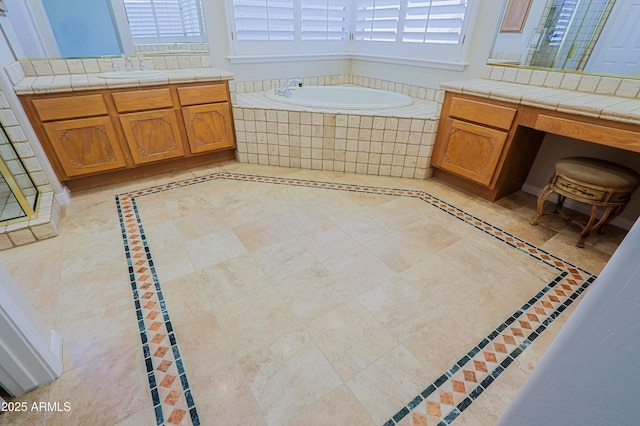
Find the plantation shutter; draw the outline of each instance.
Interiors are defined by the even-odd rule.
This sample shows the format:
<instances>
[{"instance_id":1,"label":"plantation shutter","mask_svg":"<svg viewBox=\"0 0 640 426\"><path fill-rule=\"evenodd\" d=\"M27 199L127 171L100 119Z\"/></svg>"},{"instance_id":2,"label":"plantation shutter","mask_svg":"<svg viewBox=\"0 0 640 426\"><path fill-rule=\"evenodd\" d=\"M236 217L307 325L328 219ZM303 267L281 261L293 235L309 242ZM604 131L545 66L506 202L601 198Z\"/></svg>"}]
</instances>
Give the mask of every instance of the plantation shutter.
<instances>
[{"instance_id":1,"label":"plantation shutter","mask_svg":"<svg viewBox=\"0 0 640 426\"><path fill-rule=\"evenodd\" d=\"M123 0L131 32L132 38L159 42L168 41L175 42L202 41L205 34L201 11L200 0Z\"/></svg>"},{"instance_id":2,"label":"plantation shutter","mask_svg":"<svg viewBox=\"0 0 640 426\"><path fill-rule=\"evenodd\" d=\"M458 44L460 41L466 9L467 0L434 0L428 1L408 0L404 6L404 15L402 31L402 42L409 42L452 44Z\"/></svg>"},{"instance_id":3,"label":"plantation shutter","mask_svg":"<svg viewBox=\"0 0 640 426\"><path fill-rule=\"evenodd\" d=\"M294 0L233 0L233 11L235 19L235 29L236 39L240 41L293 40L295 35Z\"/></svg>"},{"instance_id":4,"label":"plantation shutter","mask_svg":"<svg viewBox=\"0 0 640 426\"><path fill-rule=\"evenodd\" d=\"M356 21L355 40L384 41L396 41L397 37L400 14L400 0L357 0L356 13Z\"/></svg>"},{"instance_id":5,"label":"plantation shutter","mask_svg":"<svg viewBox=\"0 0 640 426\"><path fill-rule=\"evenodd\" d=\"M347 40L349 36L348 19L348 9L344 0L301 0L300 5L300 40Z\"/></svg>"}]
</instances>

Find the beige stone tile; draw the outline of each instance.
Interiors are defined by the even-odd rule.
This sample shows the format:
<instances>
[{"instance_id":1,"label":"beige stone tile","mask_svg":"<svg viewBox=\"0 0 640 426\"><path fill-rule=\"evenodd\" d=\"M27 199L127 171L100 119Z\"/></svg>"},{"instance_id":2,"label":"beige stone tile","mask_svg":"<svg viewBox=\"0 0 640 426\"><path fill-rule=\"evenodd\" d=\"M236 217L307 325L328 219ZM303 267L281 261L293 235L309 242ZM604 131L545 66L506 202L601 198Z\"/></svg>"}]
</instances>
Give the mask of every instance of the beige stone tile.
<instances>
[{"instance_id":1,"label":"beige stone tile","mask_svg":"<svg viewBox=\"0 0 640 426\"><path fill-rule=\"evenodd\" d=\"M190 320L175 324L174 327L184 363L185 370L188 376L197 379L211 373L233 361L233 353L225 334L218 321L214 312L207 312Z\"/></svg>"},{"instance_id":2,"label":"beige stone tile","mask_svg":"<svg viewBox=\"0 0 640 426\"><path fill-rule=\"evenodd\" d=\"M194 319L212 311L213 306L206 295L208 290L215 283L214 278L205 272L207 270L199 270L172 280L162 281L161 286L167 309L171 316L172 323L175 326L190 322Z\"/></svg>"},{"instance_id":3,"label":"beige stone tile","mask_svg":"<svg viewBox=\"0 0 640 426\"><path fill-rule=\"evenodd\" d=\"M328 223L298 236L297 239L306 249L320 261L329 259L357 246L358 244L355 240L334 223Z\"/></svg>"},{"instance_id":4,"label":"beige stone tile","mask_svg":"<svg viewBox=\"0 0 640 426\"><path fill-rule=\"evenodd\" d=\"M398 346L360 373L347 382L348 387L359 401L369 413L376 424L381 424L385 422L409 401L425 388L429 378L423 371L423 367L407 349L402 346Z\"/></svg>"},{"instance_id":5,"label":"beige stone tile","mask_svg":"<svg viewBox=\"0 0 640 426\"><path fill-rule=\"evenodd\" d=\"M372 314L356 301L349 301L307 324L307 330L341 378L347 380L362 371L384 354L395 347L396 343L393 337Z\"/></svg>"},{"instance_id":6,"label":"beige stone tile","mask_svg":"<svg viewBox=\"0 0 640 426\"><path fill-rule=\"evenodd\" d=\"M191 281L202 288L202 293L197 294L199 297L206 296L211 306L216 307L223 305L229 302L247 297L269 285L270 281L257 263L250 254L245 254L207 268L202 269L195 274L185 277L185 282Z\"/></svg>"},{"instance_id":7,"label":"beige stone tile","mask_svg":"<svg viewBox=\"0 0 640 426\"><path fill-rule=\"evenodd\" d=\"M154 262L154 267L160 283L187 275L195 271L194 265L184 245L182 244L175 244L170 246L150 247L150 251Z\"/></svg>"},{"instance_id":8,"label":"beige stone tile","mask_svg":"<svg viewBox=\"0 0 640 426\"><path fill-rule=\"evenodd\" d=\"M368 310L373 314L375 318L389 330L398 341L403 340L411 334L423 328L435 318L429 313L431 306L425 303L425 298L422 293L407 281L399 277L396 277L383 283L358 297L357 300Z\"/></svg>"},{"instance_id":9,"label":"beige stone tile","mask_svg":"<svg viewBox=\"0 0 640 426\"><path fill-rule=\"evenodd\" d=\"M248 380L252 392L265 417L267 425L281 425L302 412L324 396L341 385L341 381L307 333L302 330L296 330L285 335L269 346L253 354L240 359L240 366Z\"/></svg>"},{"instance_id":10,"label":"beige stone tile","mask_svg":"<svg viewBox=\"0 0 640 426\"><path fill-rule=\"evenodd\" d=\"M148 244L152 247L163 247L178 244L183 241L180 233L175 225L172 221L165 221L167 222L153 223L148 225L143 223L144 233Z\"/></svg>"},{"instance_id":11,"label":"beige stone tile","mask_svg":"<svg viewBox=\"0 0 640 426\"><path fill-rule=\"evenodd\" d=\"M431 319L427 326L407 336L402 345L419 361L423 364L425 373L430 375L430 383L456 363L465 354L480 342L483 337L468 328L467 324L455 321L450 315L443 314Z\"/></svg>"},{"instance_id":12,"label":"beige stone tile","mask_svg":"<svg viewBox=\"0 0 640 426\"><path fill-rule=\"evenodd\" d=\"M295 325L295 318L289 307L285 304L281 297L273 287L268 286L241 299L234 300L216 309L217 316L234 351L241 356L249 353L271 343L292 329Z\"/></svg>"},{"instance_id":13,"label":"beige stone tile","mask_svg":"<svg viewBox=\"0 0 640 426\"><path fill-rule=\"evenodd\" d=\"M61 266L61 281L78 275L97 274L103 276L108 276L116 272L122 271L127 272L127 268L122 239L114 239L108 238L90 243L80 244L74 244L67 247L66 243ZM65 238L65 243L69 242Z\"/></svg>"},{"instance_id":14,"label":"beige stone tile","mask_svg":"<svg viewBox=\"0 0 640 426\"><path fill-rule=\"evenodd\" d=\"M150 425L157 424L155 413L153 407L146 407L131 415L125 418L121 421L116 424L116 426L131 426Z\"/></svg>"},{"instance_id":15,"label":"beige stone tile","mask_svg":"<svg viewBox=\"0 0 640 426\"><path fill-rule=\"evenodd\" d=\"M345 284L345 289L352 297L356 296L382 282L394 276L394 271L387 266L368 251L361 247L357 247L345 252L340 256L329 259L323 263L327 270L334 276L337 281Z\"/></svg>"},{"instance_id":16,"label":"beige stone tile","mask_svg":"<svg viewBox=\"0 0 640 426\"><path fill-rule=\"evenodd\" d=\"M233 231L248 251L255 251L290 238L292 234L289 230L288 223L273 217L269 217L255 222L247 222L234 227Z\"/></svg>"},{"instance_id":17,"label":"beige stone tile","mask_svg":"<svg viewBox=\"0 0 640 426\"><path fill-rule=\"evenodd\" d=\"M286 304L291 307L293 313L299 321L303 321L315 318L325 313L350 299L348 292L344 289L344 284L336 281L332 275L320 264L316 264L296 274L282 280L275 286L278 291L282 296Z\"/></svg>"},{"instance_id":18,"label":"beige stone tile","mask_svg":"<svg viewBox=\"0 0 640 426\"><path fill-rule=\"evenodd\" d=\"M52 384L49 397L51 401L70 402L71 410L67 412L58 412L47 417L47 425L92 424L98 419L105 424L115 424L140 410L141 407L147 407L152 405L151 397L142 351L139 347L132 345L128 348L121 343L121 350L112 352L63 375ZM95 397L100 394L100 398Z\"/></svg>"},{"instance_id":19,"label":"beige stone tile","mask_svg":"<svg viewBox=\"0 0 640 426\"><path fill-rule=\"evenodd\" d=\"M341 386L304 411L304 412L285 424L289 426L299 425L314 426L339 425L347 422L353 425L365 426L375 424L350 391L345 386Z\"/></svg>"},{"instance_id":20,"label":"beige stone tile","mask_svg":"<svg viewBox=\"0 0 640 426\"><path fill-rule=\"evenodd\" d=\"M263 416L253 396L246 380L237 363L233 362L205 376L196 377L192 375L191 388L195 399L200 421L203 426L228 425L265 425Z\"/></svg>"},{"instance_id":21,"label":"beige stone tile","mask_svg":"<svg viewBox=\"0 0 640 426\"><path fill-rule=\"evenodd\" d=\"M462 239L462 237L444 227L435 220L428 218L400 230L391 232L363 245L395 272L401 272L409 268Z\"/></svg>"},{"instance_id":22,"label":"beige stone tile","mask_svg":"<svg viewBox=\"0 0 640 426\"><path fill-rule=\"evenodd\" d=\"M272 282L276 283L285 278L291 275L299 272L316 263L315 258L299 243L293 239L289 239L266 247L254 252L253 255L255 259Z\"/></svg>"},{"instance_id":23,"label":"beige stone tile","mask_svg":"<svg viewBox=\"0 0 640 426\"><path fill-rule=\"evenodd\" d=\"M230 228L210 234L206 235L199 238L185 242L184 246L196 269L201 269L227 260L243 254L247 252L247 250L235 233Z\"/></svg>"},{"instance_id":24,"label":"beige stone tile","mask_svg":"<svg viewBox=\"0 0 640 426\"><path fill-rule=\"evenodd\" d=\"M140 333L138 328L136 315L133 309L118 308L114 306L106 308L103 314L96 314L79 319L75 317L57 321L56 330L62 338L64 347L63 354L63 374L93 361L111 352L122 353L122 348L137 348L142 352L140 348ZM128 304L133 307L132 298Z\"/></svg>"}]
</instances>

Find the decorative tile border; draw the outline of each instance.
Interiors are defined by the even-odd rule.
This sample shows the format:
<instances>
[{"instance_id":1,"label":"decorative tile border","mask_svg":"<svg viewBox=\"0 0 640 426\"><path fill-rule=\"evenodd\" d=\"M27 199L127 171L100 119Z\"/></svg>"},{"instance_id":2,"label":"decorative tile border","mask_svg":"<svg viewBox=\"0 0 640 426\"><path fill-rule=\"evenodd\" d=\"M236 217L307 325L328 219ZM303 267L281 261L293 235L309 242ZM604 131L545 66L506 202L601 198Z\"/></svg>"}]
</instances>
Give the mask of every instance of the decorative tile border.
<instances>
[{"instance_id":1,"label":"decorative tile border","mask_svg":"<svg viewBox=\"0 0 640 426\"><path fill-rule=\"evenodd\" d=\"M169 315L155 269L136 204L136 198L147 195L219 179L274 184L401 197L418 198L549 266L558 270L559 275L520 308L392 417L383 426L392 426L406 421L409 414L413 424L442 426L450 424L483 393L510 364L595 280L595 276L452 205L419 190L408 190L362 185L222 172L205 175L118 195L116 199L124 245L154 408L158 425L169 424L201 424L198 415Z\"/></svg>"}]
</instances>

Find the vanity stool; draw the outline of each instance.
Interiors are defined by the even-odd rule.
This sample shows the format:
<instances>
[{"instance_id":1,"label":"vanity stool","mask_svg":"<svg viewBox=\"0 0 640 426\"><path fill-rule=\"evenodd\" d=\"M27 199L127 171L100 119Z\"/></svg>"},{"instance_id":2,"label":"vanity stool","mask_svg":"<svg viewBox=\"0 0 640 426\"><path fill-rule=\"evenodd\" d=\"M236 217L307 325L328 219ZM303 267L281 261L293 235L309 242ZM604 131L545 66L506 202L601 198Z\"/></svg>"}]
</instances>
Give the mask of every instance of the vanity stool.
<instances>
[{"instance_id":1,"label":"vanity stool","mask_svg":"<svg viewBox=\"0 0 640 426\"><path fill-rule=\"evenodd\" d=\"M544 201L554 192L559 196L554 212L558 214L565 219L570 219L561 210L566 198L591 206L591 211L589 219L586 224L578 224L583 227L576 246L582 248L591 230L595 230L602 234L604 226L624 210L632 194L638 187L640 183L640 174L626 167L607 161L593 158L581 157L571 157L556 161L555 171L548 185L543 188L538 197L537 206L537 213L530 223L535 226L543 214ZM605 208L602 216L596 223L597 207Z\"/></svg>"}]
</instances>

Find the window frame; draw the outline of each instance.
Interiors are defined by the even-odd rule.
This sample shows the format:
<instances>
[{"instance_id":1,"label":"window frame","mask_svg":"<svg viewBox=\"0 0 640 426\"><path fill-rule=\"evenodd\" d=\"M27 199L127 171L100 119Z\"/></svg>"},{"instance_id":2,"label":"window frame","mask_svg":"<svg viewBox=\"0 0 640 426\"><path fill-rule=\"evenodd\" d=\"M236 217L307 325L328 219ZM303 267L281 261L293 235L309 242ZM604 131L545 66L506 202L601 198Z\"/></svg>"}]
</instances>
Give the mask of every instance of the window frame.
<instances>
[{"instance_id":1,"label":"window frame","mask_svg":"<svg viewBox=\"0 0 640 426\"><path fill-rule=\"evenodd\" d=\"M200 2L198 24L200 31L200 36L189 36L185 35L179 36L144 36L142 37L133 35L126 10L125 0L118 0L121 5L121 13L124 13L124 17L128 33L128 37L133 45L156 44L179 43L207 43L207 38L206 25L204 17L202 0L194 0ZM157 26L157 17L153 17ZM111 0L113 4L115 0ZM179 3L182 0L178 0ZM156 0L151 0L152 2Z\"/></svg>"},{"instance_id":2,"label":"window frame","mask_svg":"<svg viewBox=\"0 0 640 426\"><path fill-rule=\"evenodd\" d=\"M354 0L349 3L350 10L348 26L349 28L348 49L342 51L331 45L330 41L318 41L322 46L316 51L311 51L314 46L311 43L309 51L301 51L299 40L294 40L288 45L281 43L279 49L274 47L275 42L269 41L259 43L259 47L251 51L238 51L235 36L235 22L233 12L233 0L225 0L225 12L230 33L228 61L235 63L283 62L301 60L348 59L373 61L454 70L462 70L468 65L467 59L470 43L467 42L467 35L472 33L478 12L478 0L468 0L460 35L460 43L454 44L423 43L409 42L380 42L364 40L354 40L356 17L356 4ZM277 53L265 54L259 52L276 51ZM429 52L428 56L423 54Z\"/></svg>"}]
</instances>

